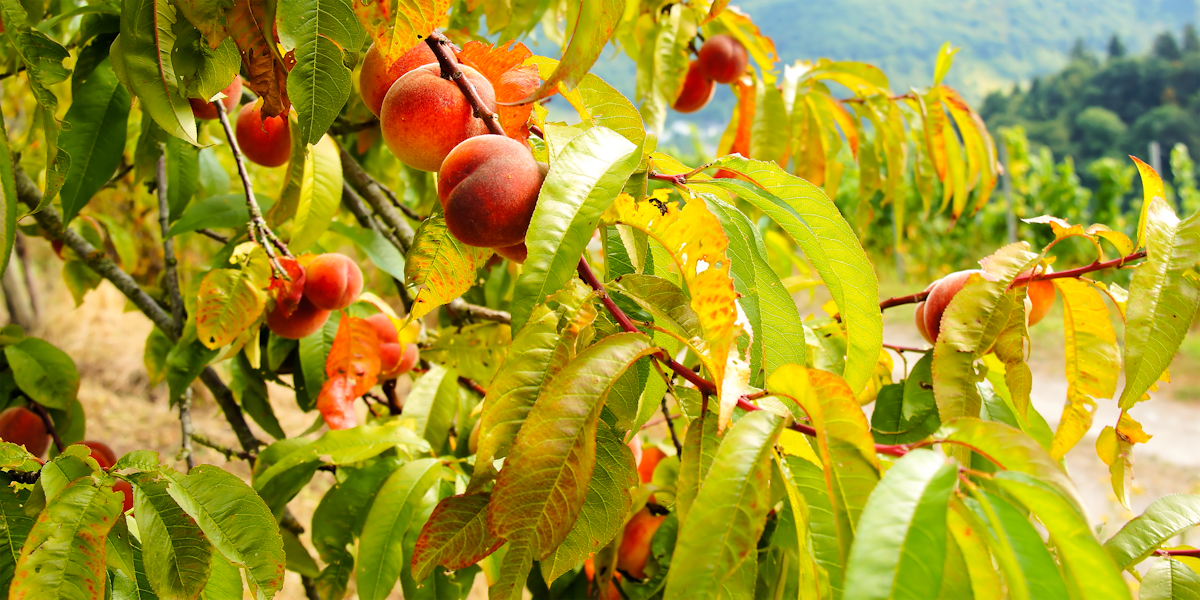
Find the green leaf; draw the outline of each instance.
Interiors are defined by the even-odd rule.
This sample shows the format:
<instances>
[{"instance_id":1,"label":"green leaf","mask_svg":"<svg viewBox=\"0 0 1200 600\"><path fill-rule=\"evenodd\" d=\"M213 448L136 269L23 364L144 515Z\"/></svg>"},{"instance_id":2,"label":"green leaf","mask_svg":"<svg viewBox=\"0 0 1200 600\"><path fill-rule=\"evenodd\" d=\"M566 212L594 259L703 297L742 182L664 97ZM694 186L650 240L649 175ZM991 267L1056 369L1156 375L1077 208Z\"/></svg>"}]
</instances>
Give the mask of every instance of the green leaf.
<instances>
[{"instance_id":1,"label":"green leaf","mask_svg":"<svg viewBox=\"0 0 1200 600\"><path fill-rule=\"evenodd\" d=\"M554 161L542 187L526 239L528 256L517 282L511 309L513 331L519 331L529 318L533 307L564 286L573 277L580 257L599 221L601 215L620 191L641 158L637 147L619 134L604 127L594 127L571 141Z\"/></svg>"},{"instance_id":2,"label":"green leaf","mask_svg":"<svg viewBox=\"0 0 1200 600\"><path fill-rule=\"evenodd\" d=\"M729 241L727 252L731 259L731 270L737 291L741 296L740 305L751 321L754 333L751 361L751 384L761 386L766 376L785 364L805 364L804 345L796 342L805 336L797 305L767 261L765 244L758 229L745 214L734 207L706 194L704 199L711 213L720 221Z\"/></svg>"},{"instance_id":3,"label":"green leaf","mask_svg":"<svg viewBox=\"0 0 1200 600\"><path fill-rule=\"evenodd\" d=\"M452 368L446 369L436 364L431 364L430 370L415 381L405 400L402 420L413 419L415 432L426 440L433 449L438 449L445 443L458 406L459 388L457 371Z\"/></svg>"},{"instance_id":4,"label":"green leaf","mask_svg":"<svg viewBox=\"0 0 1200 600\"><path fill-rule=\"evenodd\" d=\"M1084 600L1130 598L1129 590L1113 560L1095 538L1087 522L1070 500L1057 491L1023 473L1007 471L996 474L994 480L1001 490L1013 497L1027 510L1033 513L1049 532L1050 540L1058 550L1057 556L1063 563L1065 573Z\"/></svg>"},{"instance_id":5,"label":"green leaf","mask_svg":"<svg viewBox=\"0 0 1200 600\"><path fill-rule=\"evenodd\" d=\"M143 557L143 549L129 531L124 518L119 518L106 539L107 549L107 558L112 576L112 588L113 600L159 600L152 588L147 578ZM121 553L125 555L121 560L117 568L113 568L114 556L114 549L119 544L122 548Z\"/></svg>"},{"instance_id":6,"label":"green leaf","mask_svg":"<svg viewBox=\"0 0 1200 600\"><path fill-rule=\"evenodd\" d=\"M1028 519L1026 515L1003 499L981 490L979 494L980 501L967 500L968 505L981 506L983 502L987 502L987 509L982 511L990 524L991 539L996 540L1002 535L1007 539L1001 542L992 542L991 546L1008 583L1009 590L1014 596L1034 598L1067 598L1069 595L1057 565L1045 546L1041 536Z\"/></svg>"},{"instance_id":7,"label":"green leaf","mask_svg":"<svg viewBox=\"0 0 1200 600\"><path fill-rule=\"evenodd\" d=\"M463 569L478 562L496 550L505 541L492 535L487 527L487 509L490 493L452 496L442 499L422 528L420 535L415 545L411 560L413 578L422 582L434 571L434 567L440 565L452 570Z\"/></svg>"},{"instance_id":8,"label":"green leaf","mask_svg":"<svg viewBox=\"0 0 1200 600\"><path fill-rule=\"evenodd\" d=\"M356 579L359 596L364 600L381 600L389 595L399 577L401 569L407 562L401 548L405 533L413 523L414 512L420 500L441 475L442 465L436 458L426 458L410 462L394 472L384 483L376 495L366 519L359 545L358 562L356 569Z\"/></svg>"},{"instance_id":9,"label":"green leaf","mask_svg":"<svg viewBox=\"0 0 1200 600\"><path fill-rule=\"evenodd\" d=\"M9 594L10 600L39 600L47 598L66 600L91 600L102 597L106 579L105 562L105 538L121 512L122 496L106 486L100 488L92 477L81 477L68 485L48 502L31 529L18 561Z\"/></svg>"},{"instance_id":10,"label":"green leaf","mask_svg":"<svg viewBox=\"0 0 1200 600\"><path fill-rule=\"evenodd\" d=\"M179 339L168 354L166 364L167 368L166 377L168 384L170 401L172 404L185 393L186 388L193 383L210 361L216 357L219 351L206 348L197 337L195 321L192 317L186 323Z\"/></svg>"},{"instance_id":11,"label":"green leaf","mask_svg":"<svg viewBox=\"0 0 1200 600\"><path fill-rule=\"evenodd\" d=\"M335 142L329 136L324 136L307 148L301 182L299 198L289 244L293 252L302 252L309 248L330 226L341 204L343 181L340 155ZM351 19L350 24L357 23ZM289 86L292 79L289 75Z\"/></svg>"},{"instance_id":12,"label":"green leaf","mask_svg":"<svg viewBox=\"0 0 1200 600\"><path fill-rule=\"evenodd\" d=\"M405 262L403 254L380 233L374 230L355 227L338 222L332 222L329 229L347 238L363 251L376 267L401 282L405 281Z\"/></svg>"},{"instance_id":13,"label":"green leaf","mask_svg":"<svg viewBox=\"0 0 1200 600\"><path fill-rule=\"evenodd\" d=\"M66 353L44 340L36 338L26 338L18 342L4 347L4 353L19 389L34 401L46 407L65 410L71 406L71 401L76 399L80 384L80 376L72 359Z\"/></svg>"},{"instance_id":14,"label":"green leaf","mask_svg":"<svg viewBox=\"0 0 1200 600\"><path fill-rule=\"evenodd\" d=\"M286 568L305 577L318 577L320 570L317 564L296 534L290 530L281 529L286 557Z\"/></svg>"},{"instance_id":15,"label":"green leaf","mask_svg":"<svg viewBox=\"0 0 1200 600\"><path fill-rule=\"evenodd\" d=\"M366 34L355 15L350 0L281 0L278 6L278 37L285 53L294 51L296 64L287 77L288 97L298 113L301 140L309 144L317 144L344 106L352 90L351 73L344 60L343 50L353 52L362 47ZM336 197L340 199L340 184ZM340 167L337 171L340 180Z\"/></svg>"},{"instance_id":16,"label":"green leaf","mask_svg":"<svg viewBox=\"0 0 1200 600\"><path fill-rule=\"evenodd\" d=\"M639 147L643 146L646 136L646 129L636 108L617 90L595 74L586 73L576 89L577 94L567 94L563 97L579 112L581 119L585 122L606 127L620 134Z\"/></svg>"},{"instance_id":17,"label":"green leaf","mask_svg":"<svg viewBox=\"0 0 1200 600\"><path fill-rule=\"evenodd\" d=\"M354 555L347 549L355 538L360 534L371 504L377 492L389 475L403 463L403 459L394 453L384 455L369 462L361 468L343 467L338 470L345 473L345 479L335 484L322 498L313 515L312 526L312 543L326 566L315 581L322 598L343 598L354 567Z\"/></svg>"},{"instance_id":18,"label":"green leaf","mask_svg":"<svg viewBox=\"0 0 1200 600\"><path fill-rule=\"evenodd\" d=\"M369 459L393 448L423 452L430 450L428 444L410 429L398 421L391 421L378 425L364 425L349 429L327 431L319 438L288 453L255 478L254 485L256 489L262 489L275 478L292 469L308 464L326 462L336 465L348 465Z\"/></svg>"},{"instance_id":19,"label":"green leaf","mask_svg":"<svg viewBox=\"0 0 1200 600\"><path fill-rule=\"evenodd\" d=\"M194 519L185 512L168 493L169 479L150 473L135 473L128 478L134 485L134 511L142 544L142 553L152 558L145 566L145 576L157 595L166 598L194 598L205 588L213 556L213 548Z\"/></svg>"},{"instance_id":20,"label":"green leaf","mask_svg":"<svg viewBox=\"0 0 1200 600\"><path fill-rule=\"evenodd\" d=\"M1200 598L1200 576L1183 562L1168 557L1164 557L1153 564L1142 579L1139 591L1139 600L1179 600Z\"/></svg>"},{"instance_id":21,"label":"green leaf","mask_svg":"<svg viewBox=\"0 0 1200 600\"><path fill-rule=\"evenodd\" d=\"M167 490L183 510L193 517L211 543L229 560L245 566L247 581L269 598L282 587L285 562L285 556L276 521L268 508L250 486L234 475L209 465L199 465L186 475L170 474L172 481Z\"/></svg>"},{"instance_id":22,"label":"green leaf","mask_svg":"<svg viewBox=\"0 0 1200 600\"><path fill-rule=\"evenodd\" d=\"M444 216L429 217L419 226L405 259L404 281L408 287L425 286L416 294L409 319L419 319L435 308L460 296L470 289L476 282L476 272L492 254L492 249L468 246L460 242L449 233Z\"/></svg>"},{"instance_id":23,"label":"green leaf","mask_svg":"<svg viewBox=\"0 0 1200 600\"><path fill-rule=\"evenodd\" d=\"M173 63L179 83L178 88L181 94L188 98L208 100L226 89L239 71L242 61L234 40L227 38L212 46L202 38L202 32L198 29L178 21L175 26L177 37L173 52ZM175 4L176 8L185 14L193 0L182 0Z\"/></svg>"},{"instance_id":24,"label":"green leaf","mask_svg":"<svg viewBox=\"0 0 1200 600\"><path fill-rule=\"evenodd\" d=\"M639 40L640 50L637 61L636 99L641 102L640 113L650 131L661 135L668 113L667 109L679 95L689 63L688 45L692 38L683 27L684 6L676 7L672 5L657 19L653 29L646 32L646 41Z\"/></svg>"},{"instance_id":25,"label":"green leaf","mask_svg":"<svg viewBox=\"0 0 1200 600\"><path fill-rule=\"evenodd\" d=\"M111 56L114 70L125 85L140 101L143 110L167 133L193 144L198 144L196 121L188 101L180 92L172 54L176 39L174 25L178 18L174 4L165 0L129 0L123 3L121 18L121 33L114 42Z\"/></svg>"},{"instance_id":26,"label":"green leaf","mask_svg":"<svg viewBox=\"0 0 1200 600\"><path fill-rule=\"evenodd\" d=\"M307 397L301 403L301 408L307 411L312 410L315 406L318 392L322 387L328 376L325 371L325 365L340 323L341 311L334 311L321 329L299 341L299 358L305 386L308 391ZM298 403L302 400L298 394Z\"/></svg>"},{"instance_id":27,"label":"green leaf","mask_svg":"<svg viewBox=\"0 0 1200 600\"><path fill-rule=\"evenodd\" d=\"M34 523L34 518L25 513L24 506L30 495L30 490L15 488L7 477L0 477L0 597L8 597L9 589L23 545Z\"/></svg>"},{"instance_id":28,"label":"green leaf","mask_svg":"<svg viewBox=\"0 0 1200 600\"><path fill-rule=\"evenodd\" d=\"M689 187L696 191L732 192L762 210L795 240L816 269L834 300L846 325L849 344L844 378L854 392L861 390L871 377L882 349L882 318L878 306L878 282L870 262L856 236L833 203L820 188L787 173L773 163L750 160L736 156L726 156L712 165L746 175L753 183L729 179L689 182Z\"/></svg>"},{"instance_id":29,"label":"green leaf","mask_svg":"<svg viewBox=\"0 0 1200 600\"><path fill-rule=\"evenodd\" d=\"M1185 276L1200 260L1200 212L1180 222L1165 199L1152 199L1146 215L1146 234L1147 260L1136 270L1131 284L1126 312L1124 367L1126 383L1119 400L1121 409L1127 409L1140 400L1171 363L1200 305L1200 284L1194 278Z\"/></svg>"},{"instance_id":30,"label":"green leaf","mask_svg":"<svg viewBox=\"0 0 1200 600\"><path fill-rule=\"evenodd\" d=\"M67 224L110 179L121 161L126 139L126 128L130 107L129 92L119 83L107 61L103 61L74 91L72 103L64 118L72 128L64 132L59 139L61 148L73 158L66 180L60 194L63 222Z\"/></svg>"},{"instance_id":31,"label":"green leaf","mask_svg":"<svg viewBox=\"0 0 1200 600\"><path fill-rule=\"evenodd\" d=\"M703 483L707 478L720 444L718 433L718 420L714 413L703 415L689 424L684 441L676 487L676 510L679 522L684 523Z\"/></svg>"},{"instance_id":32,"label":"green leaf","mask_svg":"<svg viewBox=\"0 0 1200 600\"><path fill-rule=\"evenodd\" d=\"M230 179L217 157L213 147L199 149L198 158L199 163L198 170L198 188L196 192L204 198L229 194L230 184ZM172 223L179 218L187 206L179 206L180 212L171 214ZM168 142L168 169L170 173L171 149L172 145Z\"/></svg>"},{"instance_id":33,"label":"green leaf","mask_svg":"<svg viewBox=\"0 0 1200 600\"><path fill-rule=\"evenodd\" d=\"M276 518L280 519L286 506L311 480L320 465L318 461L313 460L304 462L294 468L288 469L278 476L274 477L267 483L261 483L258 478L260 474L266 471L299 448L305 447L309 442L302 438L292 438L279 441L270 445L259 453L251 475L251 485Z\"/></svg>"},{"instance_id":34,"label":"green leaf","mask_svg":"<svg viewBox=\"0 0 1200 600\"><path fill-rule=\"evenodd\" d=\"M240 570L231 562L219 554L214 554L212 561L212 569L205 588L200 596L201 600L243 600L243 585Z\"/></svg>"},{"instance_id":35,"label":"green leaf","mask_svg":"<svg viewBox=\"0 0 1200 600\"><path fill-rule=\"evenodd\" d=\"M755 84L756 95L754 117L752 124L749 155L768 161L777 161L788 157L791 127L782 91L774 85L767 84L761 79L756 79Z\"/></svg>"},{"instance_id":36,"label":"green leaf","mask_svg":"<svg viewBox=\"0 0 1200 600\"><path fill-rule=\"evenodd\" d=\"M25 12L18 5L6 21L12 25L7 30L7 36L18 58L28 73L27 81L31 91L41 108L41 117L44 136L46 177L42 198L34 212L41 210L53 200L63 185L72 159L69 154L60 150L59 139L61 125L57 118L58 99L50 87L67 79L71 71L63 66L63 61L71 56L63 46L40 31L19 24L25 20L13 18ZM10 6L18 4L12 0L4 0L5 12L10 12Z\"/></svg>"},{"instance_id":37,"label":"green leaf","mask_svg":"<svg viewBox=\"0 0 1200 600\"><path fill-rule=\"evenodd\" d=\"M689 299L679 287L670 281L656 276L631 273L618 277L605 285L626 296L653 317L655 325L666 328L688 339L702 336L698 317L689 304Z\"/></svg>"},{"instance_id":38,"label":"green leaf","mask_svg":"<svg viewBox=\"0 0 1200 600\"><path fill-rule=\"evenodd\" d=\"M598 58L612 35L625 9L624 1L615 0L581 1L576 4L572 2L570 9L573 18L569 20L574 26L559 63L552 74L531 94L517 103L522 104L536 101L542 98L552 95L560 84L566 89L573 89L591 68Z\"/></svg>"},{"instance_id":39,"label":"green leaf","mask_svg":"<svg viewBox=\"0 0 1200 600\"><path fill-rule=\"evenodd\" d=\"M581 511L596 458L596 427L605 398L613 382L637 360L656 351L641 333L623 333L607 337L582 352L551 380L547 382L519 432L493 490L489 513L489 527L496 536L509 540L522 539L532 540L534 555L541 560L564 540Z\"/></svg>"},{"instance_id":40,"label":"green leaf","mask_svg":"<svg viewBox=\"0 0 1200 600\"><path fill-rule=\"evenodd\" d=\"M872 433L877 444L899 444L910 443L926 438L940 426L933 390L931 366L933 353L927 353L910 368L908 378L901 384L884 385L879 391L871 418Z\"/></svg>"},{"instance_id":41,"label":"green leaf","mask_svg":"<svg viewBox=\"0 0 1200 600\"><path fill-rule=\"evenodd\" d=\"M229 383L230 389L246 413L266 432L276 439L282 439L286 436L270 404L267 384L258 371L252 368L244 353L239 353L231 365L231 377Z\"/></svg>"},{"instance_id":42,"label":"green leaf","mask_svg":"<svg viewBox=\"0 0 1200 600\"><path fill-rule=\"evenodd\" d=\"M1142 514L1125 524L1104 546L1120 568L1127 569L1151 555L1153 551L1175 535L1200 523L1200 495L1188 494L1173 494L1158 499L1151 503Z\"/></svg>"},{"instance_id":43,"label":"green leaf","mask_svg":"<svg viewBox=\"0 0 1200 600\"><path fill-rule=\"evenodd\" d=\"M579 517L563 542L540 562L542 575L547 582L551 583L584 561L591 554L598 551L618 534L632 505L631 488L638 486L638 475L632 451L623 443L616 430L602 424L597 428L596 451L596 464Z\"/></svg>"},{"instance_id":44,"label":"green leaf","mask_svg":"<svg viewBox=\"0 0 1200 600\"><path fill-rule=\"evenodd\" d=\"M949 512L947 524L955 545L961 551L971 585L971 596L978 600L1001 600L1003 588L1000 575L993 561L993 556L989 548L988 529L958 498L951 501L952 510ZM945 600L957 600L952 596Z\"/></svg>"},{"instance_id":45,"label":"green leaf","mask_svg":"<svg viewBox=\"0 0 1200 600\"><path fill-rule=\"evenodd\" d=\"M15 174L5 126L0 119L0 216L3 220L0 230L0 274L6 269L15 242L17 213L17 208L20 202L16 192L15 183Z\"/></svg>"},{"instance_id":46,"label":"green leaf","mask_svg":"<svg viewBox=\"0 0 1200 600\"><path fill-rule=\"evenodd\" d=\"M919 450L907 453L890 468L871 494L861 516L858 534L854 540L846 570L845 599L850 600L881 598L910 598L915 600L935 597L940 586L946 551L946 515L949 498L957 480L957 468L939 452Z\"/></svg>"},{"instance_id":47,"label":"green leaf","mask_svg":"<svg viewBox=\"0 0 1200 600\"><path fill-rule=\"evenodd\" d=\"M734 576L746 555L753 556L770 507L770 452L784 425L783 420L766 411L758 411L744 416L725 433L710 471L703 482L686 521L682 522L672 562L676 567L668 573L664 600L717 597Z\"/></svg>"},{"instance_id":48,"label":"green leaf","mask_svg":"<svg viewBox=\"0 0 1200 600\"><path fill-rule=\"evenodd\" d=\"M189 205L172 225L168 231L167 237L170 238L182 233L191 232L204 228L244 228L250 219L245 195L240 193L213 196ZM264 212L274 205L274 201L256 193L256 200Z\"/></svg>"},{"instance_id":49,"label":"green leaf","mask_svg":"<svg viewBox=\"0 0 1200 600\"><path fill-rule=\"evenodd\" d=\"M166 142L167 172L167 189L169 213L169 219L172 224L181 217L195 194L201 177L200 162L201 151L194 146L171 136ZM212 150L208 149L208 154L212 155Z\"/></svg>"}]
</instances>

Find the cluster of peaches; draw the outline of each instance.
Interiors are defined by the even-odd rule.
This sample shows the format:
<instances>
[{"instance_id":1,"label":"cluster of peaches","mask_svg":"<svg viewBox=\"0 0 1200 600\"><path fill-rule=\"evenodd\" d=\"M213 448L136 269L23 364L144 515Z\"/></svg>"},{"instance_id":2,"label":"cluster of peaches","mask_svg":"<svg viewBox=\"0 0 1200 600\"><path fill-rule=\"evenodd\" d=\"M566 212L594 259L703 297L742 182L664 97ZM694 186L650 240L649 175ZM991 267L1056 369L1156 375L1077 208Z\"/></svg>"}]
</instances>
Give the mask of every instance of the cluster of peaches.
<instances>
[{"instance_id":1,"label":"cluster of peaches","mask_svg":"<svg viewBox=\"0 0 1200 600\"><path fill-rule=\"evenodd\" d=\"M939 335L945 310L950 302L963 288L972 274L986 275L982 270L966 270L953 273L930 284L925 290L928 294L925 300L917 304L914 315L915 323L923 338L931 344L935 343ZM1041 321L1051 309L1056 296L1054 284L1048 280L1035 280L1030 283L1022 283L1015 287L1028 286L1027 297L1030 302L1030 308L1027 312L1027 324L1031 326ZM1030 272L1026 271L1020 275L1018 279L1028 276Z\"/></svg>"},{"instance_id":2,"label":"cluster of peaches","mask_svg":"<svg viewBox=\"0 0 1200 600\"><path fill-rule=\"evenodd\" d=\"M22 446L41 461L50 447L51 440L45 424L39 415L25 407L10 407L0 413L0 440ZM100 468L106 470L112 467L117 461L116 453L105 442L86 440L78 443L89 448L91 457L98 463ZM127 482L119 479L113 486L114 490L124 494L124 511L129 511L133 505L132 486Z\"/></svg>"},{"instance_id":3,"label":"cluster of peaches","mask_svg":"<svg viewBox=\"0 0 1200 600\"><path fill-rule=\"evenodd\" d=\"M315 256L305 255L296 260L288 258L279 259L291 279L277 299L275 307L267 314L266 323L269 329L280 337L297 340L315 333L326 323L332 311L344 310L358 299L363 287L363 275L357 264L343 254L328 253ZM411 370L419 358L417 344L410 343L402 347L399 341L399 333L392 319L385 313L377 313L365 319L372 325L380 341L381 379L392 379Z\"/></svg>"},{"instance_id":4,"label":"cluster of peaches","mask_svg":"<svg viewBox=\"0 0 1200 600\"><path fill-rule=\"evenodd\" d=\"M749 62L748 52L743 44L727 34L718 34L707 39L700 48L697 59L693 60L689 65L680 94L671 106L676 110L683 113L697 112L711 100L717 83L726 84L736 81L745 73Z\"/></svg>"}]
</instances>

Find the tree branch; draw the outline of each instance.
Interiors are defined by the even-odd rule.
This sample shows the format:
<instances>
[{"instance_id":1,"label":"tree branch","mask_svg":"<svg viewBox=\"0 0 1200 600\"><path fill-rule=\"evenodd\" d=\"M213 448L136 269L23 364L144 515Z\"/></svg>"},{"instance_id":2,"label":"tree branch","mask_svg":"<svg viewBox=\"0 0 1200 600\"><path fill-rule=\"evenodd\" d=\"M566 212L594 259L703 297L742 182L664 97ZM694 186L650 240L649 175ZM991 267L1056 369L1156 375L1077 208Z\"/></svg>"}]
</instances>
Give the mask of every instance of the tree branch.
<instances>
[{"instance_id":1,"label":"tree branch","mask_svg":"<svg viewBox=\"0 0 1200 600\"><path fill-rule=\"evenodd\" d=\"M278 277L290 281L290 277L279 263L275 253L276 248L286 257L292 256L287 248L267 225L255 197L252 184L245 164L245 160L222 102L216 102L211 104L216 108L217 114L225 133L241 179L243 184L250 218L248 225L249 238L264 249Z\"/></svg>"},{"instance_id":2,"label":"tree branch","mask_svg":"<svg viewBox=\"0 0 1200 600\"><path fill-rule=\"evenodd\" d=\"M435 30L426 38L426 42L436 57L440 66L442 78L453 81L458 87L474 110L474 116L484 121L490 133L502 136L506 135L499 121L498 115L492 112L485 104L472 83L464 75L454 54L452 42L441 33Z\"/></svg>"},{"instance_id":3,"label":"tree branch","mask_svg":"<svg viewBox=\"0 0 1200 600\"><path fill-rule=\"evenodd\" d=\"M670 414L665 394L660 400L663 418L667 427L674 446L677 452L677 456L682 457L683 451L683 445L675 429L672 415Z\"/></svg>"},{"instance_id":4,"label":"tree branch","mask_svg":"<svg viewBox=\"0 0 1200 600\"><path fill-rule=\"evenodd\" d=\"M169 218L170 214L168 196L167 162L165 145L160 144L160 156L157 162L156 175L157 182L156 189L165 268L164 279L170 302L173 325L177 331L182 331L185 320L184 305L178 279L178 265L174 250L174 240L168 236L170 222ZM178 404L181 438L181 451L189 471L195 467L195 459L192 447L191 438L193 427L190 411L191 407L191 390L187 389Z\"/></svg>"},{"instance_id":5,"label":"tree branch","mask_svg":"<svg viewBox=\"0 0 1200 600\"><path fill-rule=\"evenodd\" d=\"M229 242L229 238L225 236L215 232L210 229L206 228L201 228L196 230L196 233L203 235L224 244Z\"/></svg>"},{"instance_id":6,"label":"tree branch","mask_svg":"<svg viewBox=\"0 0 1200 600\"><path fill-rule=\"evenodd\" d=\"M339 153L345 182L370 205L385 227L390 228L395 237L394 241L403 253L407 253L416 233L397 211L383 191L384 187L366 172L358 162L339 144Z\"/></svg>"}]
</instances>

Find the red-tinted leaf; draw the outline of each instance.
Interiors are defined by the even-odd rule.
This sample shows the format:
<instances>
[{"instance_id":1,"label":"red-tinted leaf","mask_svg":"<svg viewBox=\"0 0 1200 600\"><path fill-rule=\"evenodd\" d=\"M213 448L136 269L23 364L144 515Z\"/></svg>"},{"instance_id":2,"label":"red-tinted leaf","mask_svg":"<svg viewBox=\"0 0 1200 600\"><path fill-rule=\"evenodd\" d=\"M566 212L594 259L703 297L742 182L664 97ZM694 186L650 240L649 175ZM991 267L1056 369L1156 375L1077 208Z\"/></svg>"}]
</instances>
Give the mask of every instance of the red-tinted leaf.
<instances>
[{"instance_id":1,"label":"red-tinted leaf","mask_svg":"<svg viewBox=\"0 0 1200 600\"><path fill-rule=\"evenodd\" d=\"M423 527L414 549L411 562L415 580L422 581L433 571L433 567L439 564L451 570L458 570L477 563L500 547L506 541L492 535L487 528L487 506L490 494L473 494L447 497L440 501Z\"/></svg>"},{"instance_id":2,"label":"red-tinted leaf","mask_svg":"<svg viewBox=\"0 0 1200 600\"><path fill-rule=\"evenodd\" d=\"M750 159L750 144L756 106L756 90L753 83L747 84L740 80L731 84L734 93L738 100L738 104L730 124L719 142L718 155L738 154ZM721 169L714 174L714 178L738 178L737 174L729 170Z\"/></svg>"},{"instance_id":3,"label":"red-tinted leaf","mask_svg":"<svg viewBox=\"0 0 1200 600\"><path fill-rule=\"evenodd\" d=\"M282 57L274 50L274 37L268 10L265 0L238 0L230 10L227 19L227 30L234 40L241 54L247 77L245 81L247 86L264 101L262 112L267 116L277 116L287 113L290 107L286 89L287 69Z\"/></svg>"},{"instance_id":4,"label":"red-tinted leaf","mask_svg":"<svg viewBox=\"0 0 1200 600\"><path fill-rule=\"evenodd\" d=\"M359 396L369 391L374 385L381 370L380 341L374 327L365 320L344 315L340 321L337 333L331 347L326 363L326 375L331 378L342 375L352 378L355 382L355 395Z\"/></svg>"},{"instance_id":5,"label":"red-tinted leaf","mask_svg":"<svg viewBox=\"0 0 1200 600\"><path fill-rule=\"evenodd\" d=\"M278 307L285 315L290 317L297 307L301 299L306 276L305 271L295 259L281 256L278 260L291 279L290 281L277 277L271 277L270 290L274 295Z\"/></svg>"},{"instance_id":6,"label":"red-tinted leaf","mask_svg":"<svg viewBox=\"0 0 1200 600\"><path fill-rule=\"evenodd\" d=\"M529 134L527 122L535 104L530 103L514 106L506 106L499 103L517 102L532 93L540 84L537 66L523 64L532 54L527 47L517 41L495 46L473 40L465 45L458 57L463 63L474 68L486 77L493 86L498 104L498 114L506 135L514 139L525 140Z\"/></svg>"},{"instance_id":7,"label":"red-tinted leaf","mask_svg":"<svg viewBox=\"0 0 1200 600\"><path fill-rule=\"evenodd\" d=\"M354 378L346 375L337 375L326 380L319 393L316 405L329 427L334 430L348 429L357 425L357 420L353 408L354 400L359 396L355 392L356 382Z\"/></svg>"}]
</instances>

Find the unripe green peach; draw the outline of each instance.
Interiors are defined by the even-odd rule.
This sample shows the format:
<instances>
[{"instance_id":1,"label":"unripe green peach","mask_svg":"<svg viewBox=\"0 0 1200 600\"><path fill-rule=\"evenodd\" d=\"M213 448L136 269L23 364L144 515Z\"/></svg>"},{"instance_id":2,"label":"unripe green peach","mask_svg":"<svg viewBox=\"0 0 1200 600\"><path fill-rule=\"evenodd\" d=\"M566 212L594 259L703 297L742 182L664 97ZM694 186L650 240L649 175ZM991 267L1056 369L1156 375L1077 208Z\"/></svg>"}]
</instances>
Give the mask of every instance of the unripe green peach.
<instances>
[{"instance_id":1,"label":"unripe green peach","mask_svg":"<svg viewBox=\"0 0 1200 600\"><path fill-rule=\"evenodd\" d=\"M393 84L401 77L417 67L436 62L436 57L426 43L420 42L389 65L373 43L364 56L360 73L360 93L365 105L376 117L380 116L384 99Z\"/></svg>"},{"instance_id":2,"label":"unripe green peach","mask_svg":"<svg viewBox=\"0 0 1200 600\"><path fill-rule=\"evenodd\" d=\"M433 172L439 171L443 161L453 148L468 138L489 133L483 120L475 117L471 106L455 82L441 78L441 70L439 64L429 64L414 69L401 77L391 87L384 99L380 117L382 135L387 146L400 161L416 169ZM494 114L496 106L493 86L485 77L469 66L460 65L463 74L474 86L485 106Z\"/></svg>"},{"instance_id":3,"label":"unripe green peach","mask_svg":"<svg viewBox=\"0 0 1200 600\"><path fill-rule=\"evenodd\" d=\"M455 147L446 157L438 176L438 195L450 232L462 243L478 247L501 248L522 244L534 211L545 173L526 145L505 136L488 134L470 138Z\"/></svg>"}]
</instances>

